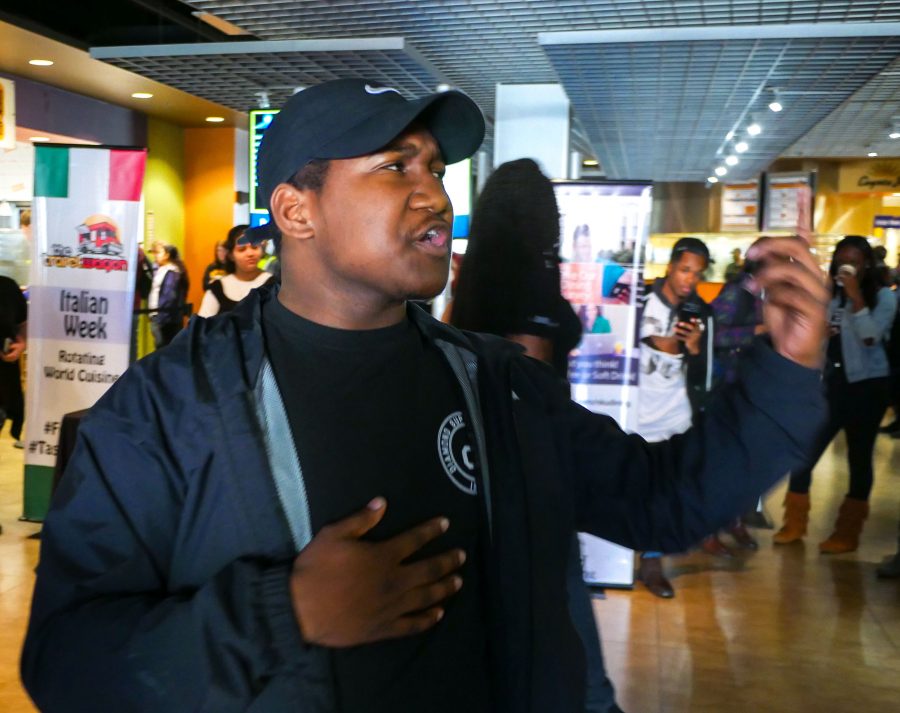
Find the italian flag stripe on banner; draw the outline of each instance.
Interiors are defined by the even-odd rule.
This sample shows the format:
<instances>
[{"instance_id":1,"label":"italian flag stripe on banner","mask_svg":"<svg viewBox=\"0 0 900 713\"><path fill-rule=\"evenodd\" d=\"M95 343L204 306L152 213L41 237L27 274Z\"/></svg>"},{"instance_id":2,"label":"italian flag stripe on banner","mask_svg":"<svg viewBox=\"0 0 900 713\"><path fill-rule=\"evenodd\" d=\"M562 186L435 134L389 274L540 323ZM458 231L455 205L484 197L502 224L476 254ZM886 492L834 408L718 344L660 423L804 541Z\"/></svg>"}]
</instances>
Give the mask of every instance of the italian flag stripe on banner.
<instances>
[{"instance_id":1,"label":"italian flag stripe on banner","mask_svg":"<svg viewBox=\"0 0 900 713\"><path fill-rule=\"evenodd\" d=\"M78 186L79 176L70 174L71 167L88 158L94 163L97 149L49 146L40 146L35 148L35 182L34 197L69 198L70 186ZM105 198L111 200L136 202L140 200L146 161L146 151L110 149L102 152L103 165L94 165L95 169L103 171L107 178L108 189Z\"/></svg>"}]
</instances>

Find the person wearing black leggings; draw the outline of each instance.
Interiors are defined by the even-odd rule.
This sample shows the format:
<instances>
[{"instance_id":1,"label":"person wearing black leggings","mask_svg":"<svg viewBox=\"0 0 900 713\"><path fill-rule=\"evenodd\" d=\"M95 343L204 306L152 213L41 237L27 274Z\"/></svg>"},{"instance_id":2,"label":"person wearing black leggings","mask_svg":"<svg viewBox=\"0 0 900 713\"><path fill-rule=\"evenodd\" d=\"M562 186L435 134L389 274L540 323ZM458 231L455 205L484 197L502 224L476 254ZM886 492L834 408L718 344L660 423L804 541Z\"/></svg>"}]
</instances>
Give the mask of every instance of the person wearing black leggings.
<instances>
[{"instance_id":1,"label":"person wearing black leggings","mask_svg":"<svg viewBox=\"0 0 900 713\"><path fill-rule=\"evenodd\" d=\"M873 482L872 456L879 426L888 406L889 369L884 340L890 332L896 310L894 293L879 283L871 246L864 237L847 235L836 247L829 271L833 296L829 309L830 337L828 341L824 383L830 411L829 421L821 433L816 457L807 469L792 474L786 499L784 525L774 537L775 544L786 544L801 539L806 532L810 505L809 494L812 477L812 467L838 432L844 430L847 440L850 481L848 492L840 508L834 531L831 536L819 545L820 552L827 554L849 552L857 549L864 522L868 515L868 500Z\"/></svg>"}]
</instances>

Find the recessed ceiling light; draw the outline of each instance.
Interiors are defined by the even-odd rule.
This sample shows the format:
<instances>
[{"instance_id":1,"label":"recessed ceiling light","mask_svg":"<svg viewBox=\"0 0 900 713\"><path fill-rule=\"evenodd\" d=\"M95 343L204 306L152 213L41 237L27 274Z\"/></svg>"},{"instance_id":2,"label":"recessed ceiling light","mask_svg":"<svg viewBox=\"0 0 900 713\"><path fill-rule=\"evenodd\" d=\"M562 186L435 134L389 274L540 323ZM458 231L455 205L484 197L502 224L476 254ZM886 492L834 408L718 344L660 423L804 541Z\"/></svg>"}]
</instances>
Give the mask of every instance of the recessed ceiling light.
<instances>
[{"instance_id":1,"label":"recessed ceiling light","mask_svg":"<svg viewBox=\"0 0 900 713\"><path fill-rule=\"evenodd\" d=\"M599 165L599 162L595 159L586 159L583 161L583 165L586 166L591 167L595 167Z\"/></svg>"},{"instance_id":2,"label":"recessed ceiling light","mask_svg":"<svg viewBox=\"0 0 900 713\"><path fill-rule=\"evenodd\" d=\"M151 93L147 92L136 92L131 94L131 97L137 99L149 99L155 96Z\"/></svg>"},{"instance_id":3,"label":"recessed ceiling light","mask_svg":"<svg viewBox=\"0 0 900 713\"><path fill-rule=\"evenodd\" d=\"M752 123L747 128L747 132L752 136L759 135L762 131L762 127L757 123Z\"/></svg>"},{"instance_id":4,"label":"recessed ceiling light","mask_svg":"<svg viewBox=\"0 0 900 713\"><path fill-rule=\"evenodd\" d=\"M870 151L867 155L869 157L877 157L878 155L878 153L874 151Z\"/></svg>"},{"instance_id":5,"label":"recessed ceiling light","mask_svg":"<svg viewBox=\"0 0 900 713\"><path fill-rule=\"evenodd\" d=\"M729 131L726 135L726 140L730 140L734 138L734 131Z\"/></svg>"},{"instance_id":6,"label":"recessed ceiling light","mask_svg":"<svg viewBox=\"0 0 900 713\"><path fill-rule=\"evenodd\" d=\"M724 167L720 166L715 169L715 174L720 177L726 175L728 170Z\"/></svg>"},{"instance_id":7,"label":"recessed ceiling light","mask_svg":"<svg viewBox=\"0 0 900 713\"><path fill-rule=\"evenodd\" d=\"M221 123L225 121L224 117L216 116L209 116L204 119L208 122L213 123Z\"/></svg>"},{"instance_id":8,"label":"recessed ceiling light","mask_svg":"<svg viewBox=\"0 0 900 713\"><path fill-rule=\"evenodd\" d=\"M32 142L39 143L48 142L51 140L47 137L39 136L32 136L34 137L30 137L30 141Z\"/></svg>"},{"instance_id":9,"label":"recessed ceiling light","mask_svg":"<svg viewBox=\"0 0 900 713\"><path fill-rule=\"evenodd\" d=\"M739 160L736 156L730 155L725 159L725 163L730 166L733 166L738 164Z\"/></svg>"},{"instance_id":10,"label":"recessed ceiling light","mask_svg":"<svg viewBox=\"0 0 900 713\"><path fill-rule=\"evenodd\" d=\"M714 183L718 183L719 181L718 177L714 176L711 176L707 178L707 182L714 184Z\"/></svg>"},{"instance_id":11,"label":"recessed ceiling light","mask_svg":"<svg viewBox=\"0 0 900 713\"><path fill-rule=\"evenodd\" d=\"M749 144L743 141L736 143L735 148L736 152L741 153L746 152L749 148Z\"/></svg>"},{"instance_id":12,"label":"recessed ceiling light","mask_svg":"<svg viewBox=\"0 0 900 713\"><path fill-rule=\"evenodd\" d=\"M783 107L780 102L776 100L770 103L768 107L771 111L776 113L782 111Z\"/></svg>"},{"instance_id":13,"label":"recessed ceiling light","mask_svg":"<svg viewBox=\"0 0 900 713\"><path fill-rule=\"evenodd\" d=\"M900 131L893 131L889 134L889 138L893 139L897 139L900 138Z\"/></svg>"},{"instance_id":14,"label":"recessed ceiling light","mask_svg":"<svg viewBox=\"0 0 900 713\"><path fill-rule=\"evenodd\" d=\"M29 60L29 65L45 67L52 66L54 63L54 61L45 59L33 59Z\"/></svg>"}]
</instances>

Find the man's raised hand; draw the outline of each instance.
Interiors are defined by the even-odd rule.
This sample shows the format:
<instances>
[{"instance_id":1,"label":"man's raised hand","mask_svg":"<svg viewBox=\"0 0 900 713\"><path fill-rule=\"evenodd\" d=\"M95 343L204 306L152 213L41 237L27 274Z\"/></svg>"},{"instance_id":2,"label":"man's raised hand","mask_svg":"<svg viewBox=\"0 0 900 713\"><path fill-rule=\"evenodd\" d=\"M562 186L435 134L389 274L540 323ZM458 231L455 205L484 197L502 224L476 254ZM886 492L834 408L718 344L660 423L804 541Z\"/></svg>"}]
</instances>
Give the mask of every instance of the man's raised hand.
<instances>
[{"instance_id":1,"label":"man's raised hand","mask_svg":"<svg viewBox=\"0 0 900 713\"><path fill-rule=\"evenodd\" d=\"M310 643L332 647L345 647L416 634L433 627L444 614L442 603L462 587L462 579L456 572L465 560L465 553L458 548L411 564L405 561L447 530L449 523L445 518L435 518L385 541L372 543L360 539L383 519L386 507L384 499L375 497L366 508L343 520L323 528L295 559L290 579L290 588L294 612L304 640Z\"/></svg>"},{"instance_id":2,"label":"man's raised hand","mask_svg":"<svg viewBox=\"0 0 900 713\"><path fill-rule=\"evenodd\" d=\"M806 244L798 238L772 238L756 243L748 253L747 258L761 263L762 267L755 277L764 291L764 322L776 352L808 368L821 368L826 333L826 308L830 298L822 271L815 262Z\"/></svg>"}]
</instances>

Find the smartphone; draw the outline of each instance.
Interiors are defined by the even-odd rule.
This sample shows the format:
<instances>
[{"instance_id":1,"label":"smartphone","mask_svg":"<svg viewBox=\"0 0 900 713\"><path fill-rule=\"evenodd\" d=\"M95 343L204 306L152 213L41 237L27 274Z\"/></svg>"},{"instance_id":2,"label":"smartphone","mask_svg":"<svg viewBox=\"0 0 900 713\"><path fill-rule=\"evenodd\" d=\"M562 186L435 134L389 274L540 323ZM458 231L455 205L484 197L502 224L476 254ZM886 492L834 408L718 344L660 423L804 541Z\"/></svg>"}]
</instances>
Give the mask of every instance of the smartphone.
<instances>
[{"instance_id":1,"label":"smartphone","mask_svg":"<svg viewBox=\"0 0 900 713\"><path fill-rule=\"evenodd\" d=\"M10 351L13 341L11 338L7 337L3 342L3 346L2 353L6 354Z\"/></svg>"},{"instance_id":2,"label":"smartphone","mask_svg":"<svg viewBox=\"0 0 900 713\"><path fill-rule=\"evenodd\" d=\"M700 306L694 303L686 302L680 305L677 312L677 321L686 323L694 321L700 321L702 317Z\"/></svg>"}]
</instances>

